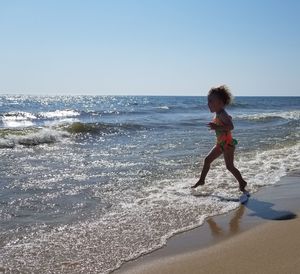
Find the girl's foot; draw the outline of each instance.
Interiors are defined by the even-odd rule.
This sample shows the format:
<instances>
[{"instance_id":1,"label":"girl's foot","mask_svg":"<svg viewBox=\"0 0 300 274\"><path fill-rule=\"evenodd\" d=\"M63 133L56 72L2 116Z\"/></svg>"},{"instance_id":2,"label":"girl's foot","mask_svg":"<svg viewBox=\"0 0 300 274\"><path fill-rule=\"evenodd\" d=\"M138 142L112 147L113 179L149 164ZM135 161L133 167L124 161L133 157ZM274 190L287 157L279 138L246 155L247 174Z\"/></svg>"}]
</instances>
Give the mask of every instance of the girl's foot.
<instances>
[{"instance_id":1,"label":"girl's foot","mask_svg":"<svg viewBox=\"0 0 300 274\"><path fill-rule=\"evenodd\" d=\"M240 190L241 192L245 192L245 187L247 186L247 182L246 181L242 181L244 182L240 183Z\"/></svg>"},{"instance_id":2,"label":"girl's foot","mask_svg":"<svg viewBox=\"0 0 300 274\"><path fill-rule=\"evenodd\" d=\"M246 195L248 197L250 197L251 196L249 191L245 190L244 189L243 194Z\"/></svg>"},{"instance_id":3,"label":"girl's foot","mask_svg":"<svg viewBox=\"0 0 300 274\"><path fill-rule=\"evenodd\" d=\"M200 185L204 185L205 183L206 182L202 181L199 180L195 185L190 188L195 188L199 186Z\"/></svg>"}]
</instances>

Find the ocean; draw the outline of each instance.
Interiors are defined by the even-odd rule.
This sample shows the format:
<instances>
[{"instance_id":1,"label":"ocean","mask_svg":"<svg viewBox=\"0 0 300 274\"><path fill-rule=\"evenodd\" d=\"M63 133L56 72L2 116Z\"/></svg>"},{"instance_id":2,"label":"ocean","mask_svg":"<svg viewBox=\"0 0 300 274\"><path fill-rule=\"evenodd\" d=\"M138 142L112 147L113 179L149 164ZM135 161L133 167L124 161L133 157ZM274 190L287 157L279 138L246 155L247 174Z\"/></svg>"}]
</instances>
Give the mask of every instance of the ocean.
<instances>
[{"instance_id":1,"label":"ocean","mask_svg":"<svg viewBox=\"0 0 300 274\"><path fill-rule=\"evenodd\" d=\"M239 207L238 183L226 169L222 157L213 163L205 185L194 192L190 188L197 180L200 174L203 159L215 143L215 134L205 126L213 117L207 106L206 97L82 96L49 96L1 95L0 103L0 269L15 273L108 273L116 269L124 262L162 247L173 234L200 226L207 217L224 213ZM233 105L227 108L235 126L233 137L238 140L235 157L235 163L248 183L248 189L253 193L265 186L276 184L280 178L292 170L300 169L300 97L236 97Z\"/></svg>"}]
</instances>

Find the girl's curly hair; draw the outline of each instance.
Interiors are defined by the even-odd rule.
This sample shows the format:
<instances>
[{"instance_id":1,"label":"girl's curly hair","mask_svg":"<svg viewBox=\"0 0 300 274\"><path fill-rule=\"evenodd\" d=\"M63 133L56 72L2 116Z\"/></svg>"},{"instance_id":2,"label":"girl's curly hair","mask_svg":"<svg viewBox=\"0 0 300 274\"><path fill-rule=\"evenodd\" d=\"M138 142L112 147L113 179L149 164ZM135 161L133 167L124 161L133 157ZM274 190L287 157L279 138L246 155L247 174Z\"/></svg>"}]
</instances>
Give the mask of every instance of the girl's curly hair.
<instances>
[{"instance_id":1,"label":"girl's curly hair","mask_svg":"<svg viewBox=\"0 0 300 274\"><path fill-rule=\"evenodd\" d=\"M218 97L224 104L226 106L232 103L233 101L233 96L230 91L229 89L226 85L222 85L218 87L214 87L209 90L208 95L208 96L212 96L213 95Z\"/></svg>"}]
</instances>

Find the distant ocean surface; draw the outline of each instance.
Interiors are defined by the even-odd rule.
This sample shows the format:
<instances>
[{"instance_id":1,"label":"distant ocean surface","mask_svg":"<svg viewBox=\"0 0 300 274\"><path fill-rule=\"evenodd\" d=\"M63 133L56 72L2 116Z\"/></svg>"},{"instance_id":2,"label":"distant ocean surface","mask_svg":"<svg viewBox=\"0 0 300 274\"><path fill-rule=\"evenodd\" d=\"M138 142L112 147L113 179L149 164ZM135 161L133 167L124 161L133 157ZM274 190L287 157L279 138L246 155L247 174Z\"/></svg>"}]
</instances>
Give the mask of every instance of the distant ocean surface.
<instances>
[{"instance_id":1,"label":"distant ocean surface","mask_svg":"<svg viewBox=\"0 0 300 274\"><path fill-rule=\"evenodd\" d=\"M239 195L238 184L225 167L222 159L216 161L208 175L206 185L198 190L210 193L202 196L192 195L190 186L194 184L200 175L203 158L215 143L215 134L207 129L206 125L212 118L205 97L158 97L68 96L46 97L5 95L0 98L0 267L14 273L107 273L119 267L122 263L163 246L168 238L176 233L201 225L206 217L227 212L239 206L237 199ZM238 141L235 163L249 184L250 191L254 192L262 187L274 184L290 170L300 169L300 97L236 97L233 105L227 109L233 119L235 127L233 134Z\"/></svg>"}]
</instances>

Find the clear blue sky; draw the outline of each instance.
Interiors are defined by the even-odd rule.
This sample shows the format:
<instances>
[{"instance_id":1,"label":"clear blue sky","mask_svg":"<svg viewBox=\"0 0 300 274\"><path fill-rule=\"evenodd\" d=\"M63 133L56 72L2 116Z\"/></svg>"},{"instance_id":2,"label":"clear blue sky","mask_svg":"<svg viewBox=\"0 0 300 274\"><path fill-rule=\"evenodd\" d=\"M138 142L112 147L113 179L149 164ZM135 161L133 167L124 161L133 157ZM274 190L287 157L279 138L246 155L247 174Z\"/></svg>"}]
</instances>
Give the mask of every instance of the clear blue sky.
<instances>
[{"instance_id":1,"label":"clear blue sky","mask_svg":"<svg viewBox=\"0 0 300 274\"><path fill-rule=\"evenodd\" d=\"M80 1L74 0L0 0L0 93L9 94L15 93L38 94L83 94L204 95L211 86L225 83L230 86L235 95L300 95L300 1L296 0L218 0L84 0Z\"/></svg>"}]
</instances>

